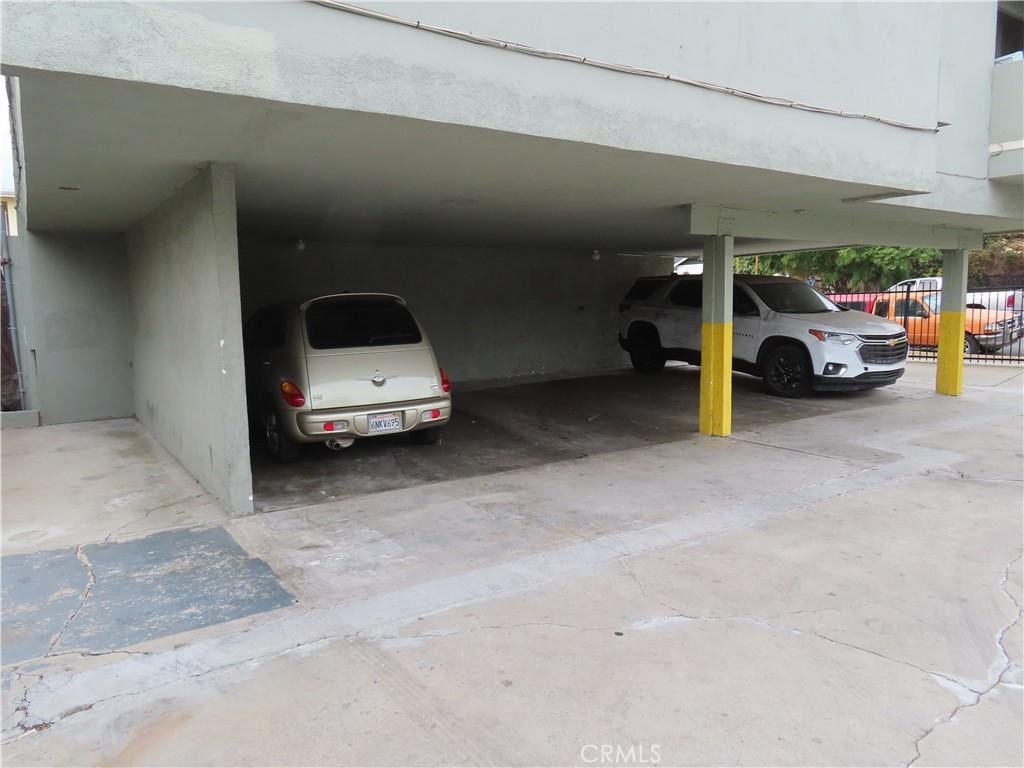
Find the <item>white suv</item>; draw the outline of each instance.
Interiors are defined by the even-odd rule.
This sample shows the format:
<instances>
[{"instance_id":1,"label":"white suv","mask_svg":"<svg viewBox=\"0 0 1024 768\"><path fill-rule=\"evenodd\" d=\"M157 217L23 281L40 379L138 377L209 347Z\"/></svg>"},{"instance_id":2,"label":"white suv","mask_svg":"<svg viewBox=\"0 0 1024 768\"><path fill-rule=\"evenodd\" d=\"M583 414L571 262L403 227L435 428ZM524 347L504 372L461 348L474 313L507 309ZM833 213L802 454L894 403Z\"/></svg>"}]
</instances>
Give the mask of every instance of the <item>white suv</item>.
<instances>
[{"instance_id":1,"label":"white suv","mask_svg":"<svg viewBox=\"0 0 1024 768\"><path fill-rule=\"evenodd\" d=\"M762 377L769 392L784 397L800 397L814 390L865 389L891 384L903 375L908 346L905 328L888 320L837 305L801 281L783 277L735 275L733 293L733 369ZM620 305L620 345L629 353L634 369L645 374L660 371L669 359L700 365L702 313L702 276L669 276L638 279Z\"/></svg>"}]
</instances>

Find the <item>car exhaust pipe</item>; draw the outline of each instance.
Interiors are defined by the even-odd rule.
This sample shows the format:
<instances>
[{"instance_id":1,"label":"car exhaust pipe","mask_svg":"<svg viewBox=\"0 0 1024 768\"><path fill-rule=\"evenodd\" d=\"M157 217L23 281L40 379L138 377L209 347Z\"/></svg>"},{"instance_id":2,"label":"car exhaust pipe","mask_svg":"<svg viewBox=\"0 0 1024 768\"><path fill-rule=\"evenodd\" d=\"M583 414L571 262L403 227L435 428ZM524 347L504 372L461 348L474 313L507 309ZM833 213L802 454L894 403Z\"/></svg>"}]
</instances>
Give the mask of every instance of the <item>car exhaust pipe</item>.
<instances>
[{"instance_id":1,"label":"car exhaust pipe","mask_svg":"<svg viewBox=\"0 0 1024 768\"><path fill-rule=\"evenodd\" d=\"M333 451L338 451L351 446L354 442L354 438L348 438L342 439L336 438L332 438L325 441L327 448Z\"/></svg>"}]
</instances>

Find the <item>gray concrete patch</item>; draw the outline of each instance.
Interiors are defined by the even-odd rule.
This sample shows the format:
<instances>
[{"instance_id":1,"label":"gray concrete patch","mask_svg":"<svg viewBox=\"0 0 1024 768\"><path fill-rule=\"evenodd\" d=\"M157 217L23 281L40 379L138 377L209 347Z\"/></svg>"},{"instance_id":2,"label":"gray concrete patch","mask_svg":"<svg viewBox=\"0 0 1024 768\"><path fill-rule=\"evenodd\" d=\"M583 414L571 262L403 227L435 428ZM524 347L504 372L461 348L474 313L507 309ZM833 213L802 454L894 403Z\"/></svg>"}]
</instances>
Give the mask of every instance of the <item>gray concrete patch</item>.
<instances>
[{"instance_id":1,"label":"gray concrete patch","mask_svg":"<svg viewBox=\"0 0 1024 768\"><path fill-rule=\"evenodd\" d=\"M166 531L132 541L95 544L72 550L59 550L3 557L3 659L4 665L63 651L76 650L99 652L118 649L156 638L204 627L289 605L295 601L263 560L249 556L223 528Z\"/></svg>"},{"instance_id":2,"label":"gray concrete patch","mask_svg":"<svg viewBox=\"0 0 1024 768\"><path fill-rule=\"evenodd\" d=\"M0 562L2 577L3 622L2 641L2 663L6 665L45 655L67 619L80 604L82 594L89 582L88 574L77 558L75 548L70 548L29 554L4 556Z\"/></svg>"}]
</instances>

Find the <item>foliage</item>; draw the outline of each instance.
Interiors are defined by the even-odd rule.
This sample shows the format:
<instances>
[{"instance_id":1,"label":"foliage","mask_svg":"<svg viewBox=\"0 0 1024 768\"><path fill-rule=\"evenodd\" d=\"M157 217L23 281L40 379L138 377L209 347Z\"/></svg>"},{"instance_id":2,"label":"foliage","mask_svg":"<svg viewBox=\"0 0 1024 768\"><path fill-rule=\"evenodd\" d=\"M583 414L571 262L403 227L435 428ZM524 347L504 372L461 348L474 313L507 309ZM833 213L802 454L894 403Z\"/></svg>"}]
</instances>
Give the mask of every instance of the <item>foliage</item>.
<instances>
[{"instance_id":1,"label":"foliage","mask_svg":"<svg viewBox=\"0 0 1024 768\"><path fill-rule=\"evenodd\" d=\"M735 272L754 274L784 274L803 279L814 277L819 290L838 293L882 290L901 280L913 277L940 275L942 271L942 258L940 250L881 246L864 246L822 251L811 251L755 256L736 257ZM969 282L981 284L998 280L1001 275L1019 277L1024 275L1024 233L987 237L984 248L971 254L969 262Z\"/></svg>"},{"instance_id":2,"label":"foliage","mask_svg":"<svg viewBox=\"0 0 1024 768\"><path fill-rule=\"evenodd\" d=\"M986 239L984 248L971 254L969 265L969 283L981 286L1000 283L999 276L1007 277L1002 282L1021 284L1024 280L1024 232L1015 234L991 236Z\"/></svg>"}]
</instances>

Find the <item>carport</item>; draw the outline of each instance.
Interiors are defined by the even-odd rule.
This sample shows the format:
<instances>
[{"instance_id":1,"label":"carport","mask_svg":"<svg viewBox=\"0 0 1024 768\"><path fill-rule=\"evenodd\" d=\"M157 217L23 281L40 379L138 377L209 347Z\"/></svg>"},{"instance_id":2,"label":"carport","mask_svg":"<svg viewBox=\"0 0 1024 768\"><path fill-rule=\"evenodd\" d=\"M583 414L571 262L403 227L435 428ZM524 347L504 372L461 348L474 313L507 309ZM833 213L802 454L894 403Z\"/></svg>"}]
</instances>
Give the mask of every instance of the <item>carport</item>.
<instances>
[{"instance_id":1,"label":"carport","mask_svg":"<svg viewBox=\"0 0 1024 768\"><path fill-rule=\"evenodd\" d=\"M847 201L892 195L890 188L388 115L318 107L77 75L24 71L14 89L22 170L20 212L26 226L16 245L14 279L20 307L32 307L22 320L31 386L44 423L135 416L224 506L241 515L254 509L241 344L241 319L272 300L350 290L380 290L404 295L423 323L457 387L485 382L564 378L618 370L625 360L616 343L616 305L635 277L669 271L673 254L701 250L705 256L703 366L700 370L699 432L728 436L732 424L731 281L733 255L856 241L948 248L947 275L964 274L966 249L981 243L978 231L935 225L928 212L906 210L896 222L890 210L860 206L855 218ZM959 394L964 281L946 278L938 390ZM808 200L820 201L813 214L803 207Z\"/></svg>"}]
</instances>

